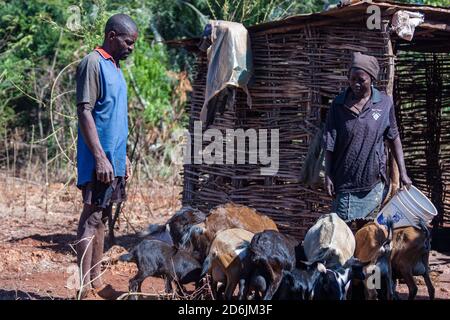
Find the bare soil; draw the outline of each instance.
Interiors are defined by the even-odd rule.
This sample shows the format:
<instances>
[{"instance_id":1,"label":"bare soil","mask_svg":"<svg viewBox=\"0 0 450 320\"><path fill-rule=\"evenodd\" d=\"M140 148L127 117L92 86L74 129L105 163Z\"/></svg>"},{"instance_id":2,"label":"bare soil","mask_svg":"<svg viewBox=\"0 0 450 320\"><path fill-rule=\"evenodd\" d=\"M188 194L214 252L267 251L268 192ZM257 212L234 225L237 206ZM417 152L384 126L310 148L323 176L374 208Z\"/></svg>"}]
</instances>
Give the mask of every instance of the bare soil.
<instances>
[{"instance_id":1,"label":"bare soil","mask_svg":"<svg viewBox=\"0 0 450 320\"><path fill-rule=\"evenodd\" d=\"M76 256L71 246L75 241L76 229L81 208L80 191L74 186L65 186L61 184L52 184L47 187L0 175L0 220L2 224L0 231L0 300L11 299L74 299L76 293L72 286L76 261ZM128 250L139 241L136 232L142 230L150 223L163 222L180 207L179 194L182 188L162 184L154 183L143 186L137 182L130 185L129 198L123 209L119 222L116 228L117 244L107 250L105 256L111 259L104 264L104 280L120 294L127 293L128 281L136 271L135 265L130 263L117 262L117 257ZM433 251L430 258L430 262L437 299L450 299L450 256ZM151 294L161 294L164 290L163 279L149 278L143 284L143 292ZM418 299L426 299L428 295L422 279L416 279L419 286ZM402 298L407 298L407 288L403 283L397 286ZM100 295L93 299L103 299Z\"/></svg>"}]
</instances>

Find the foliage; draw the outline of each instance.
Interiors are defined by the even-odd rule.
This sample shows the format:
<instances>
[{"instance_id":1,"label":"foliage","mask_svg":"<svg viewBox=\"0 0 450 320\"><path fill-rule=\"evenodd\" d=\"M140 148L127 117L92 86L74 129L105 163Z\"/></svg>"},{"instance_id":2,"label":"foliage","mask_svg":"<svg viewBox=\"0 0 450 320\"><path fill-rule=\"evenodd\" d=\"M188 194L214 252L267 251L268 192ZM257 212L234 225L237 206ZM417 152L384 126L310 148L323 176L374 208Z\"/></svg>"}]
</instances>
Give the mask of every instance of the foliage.
<instances>
[{"instance_id":1,"label":"foliage","mask_svg":"<svg viewBox=\"0 0 450 320\"><path fill-rule=\"evenodd\" d=\"M192 64L192 57L181 51L168 50L160 41L199 36L209 19L223 19L241 22L246 26L283 18L290 15L320 11L330 5L336 4L339 0L169 0L36 0L32 1L18 0L0 0L0 138L7 141L13 132L20 135L24 146L36 142L48 151L49 162L60 169L64 176L74 168L67 169L69 165L74 163L75 155L76 120L74 95L76 62L98 45L102 45L104 24L110 15L121 12L130 14L139 26L139 38L132 56L122 65L129 86L130 134L130 149L134 149L135 145L142 149L141 158L148 156L146 163L157 166L166 176L171 164L169 155L176 142L171 140L171 134L186 123L186 116L183 112L187 93L191 89L185 70L189 70ZM401 0L404 2L448 6L448 0ZM79 11L79 28L69 28L68 23L72 21ZM44 153L34 153L42 158Z\"/></svg>"}]
</instances>

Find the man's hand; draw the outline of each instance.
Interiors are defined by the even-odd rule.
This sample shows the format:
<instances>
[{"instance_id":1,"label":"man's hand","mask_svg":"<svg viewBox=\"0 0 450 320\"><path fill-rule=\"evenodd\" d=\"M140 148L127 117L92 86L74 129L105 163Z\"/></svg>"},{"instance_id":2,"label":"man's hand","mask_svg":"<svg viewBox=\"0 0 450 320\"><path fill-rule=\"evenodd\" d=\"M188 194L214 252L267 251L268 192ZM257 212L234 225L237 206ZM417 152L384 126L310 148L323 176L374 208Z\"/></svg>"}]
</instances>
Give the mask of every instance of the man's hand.
<instances>
[{"instance_id":1,"label":"man's hand","mask_svg":"<svg viewBox=\"0 0 450 320\"><path fill-rule=\"evenodd\" d=\"M412 182L408 175L405 173L401 174L400 175L400 186L401 188L406 187L408 190L412 184Z\"/></svg>"},{"instance_id":2,"label":"man's hand","mask_svg":"<svg viewBox=\"0 0 450 320\"><path fill-rule=\"evenodd\" d=\"M131 178L133 173L132 172L132 164L127 155L126 160L126 172L125 179L126 181Z\"/></svg>"},{"instance_id":3,"label":"man's hand","mask_svg":"<svg viewBox=\"0 0 450 320\"><path fill-rule=\"evenodd\" d=\"M334 185L331 179L327 174L325 177L325 187L327 191L329 196L333 197L335 196Z\"/></svg>"},{"instance_id":4,"label":"man's hand","mask_svg":"<svg viewBox=\"0 0 450 320\"><path fill-rule=\"evenodd\" d=\"M114 179L114 173L113 168L109 160L106 156L103 156L96 159L96 172L97 180L104 183L108 184L112 182Z\"/></svg>"}]
</instances>

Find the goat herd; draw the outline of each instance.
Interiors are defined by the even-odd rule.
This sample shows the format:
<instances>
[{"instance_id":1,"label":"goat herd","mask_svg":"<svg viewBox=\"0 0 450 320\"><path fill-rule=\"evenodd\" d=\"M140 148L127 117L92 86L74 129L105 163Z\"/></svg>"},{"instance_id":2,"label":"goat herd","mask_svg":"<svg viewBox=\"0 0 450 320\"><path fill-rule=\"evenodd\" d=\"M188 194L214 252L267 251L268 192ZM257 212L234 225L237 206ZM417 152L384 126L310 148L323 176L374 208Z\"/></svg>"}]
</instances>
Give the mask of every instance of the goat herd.
<instances>
[{"instance_id":1,"label":"goat herd","mask_svg":"<svg viewBox=\"0 0 450 320\"><path fill-rule=\"evenodd\" d=\"M425 224L421 223L420 228L408 227L394 229L391 220L384 226L370 222L353 234L349 227L334 213L322 215L306 234L304 241L300 243L292 237L279 232L275 223L269 218L246 206L230 203L217 207L207 214L190 207L183 207L163 225L152 224L140 235L146 238L128 253L121 256L120 261L136 262L139 271L129 282L129 292L140 292L143 281L148 277L164 277L167 294L173 292L172 284L175 283L178 292L184 292L183 284L194 283L198 289L203 281L209 281L213 298L231 300L238 285L238 299L294 300L397 299L395 287L397 279L403 279L408 286L410 299L414 299L418 291L413 276L424 276L430 299L434 299L434 288L430 279L428 263L430 244L430 234Z\"/></svg>"}]
</instances>

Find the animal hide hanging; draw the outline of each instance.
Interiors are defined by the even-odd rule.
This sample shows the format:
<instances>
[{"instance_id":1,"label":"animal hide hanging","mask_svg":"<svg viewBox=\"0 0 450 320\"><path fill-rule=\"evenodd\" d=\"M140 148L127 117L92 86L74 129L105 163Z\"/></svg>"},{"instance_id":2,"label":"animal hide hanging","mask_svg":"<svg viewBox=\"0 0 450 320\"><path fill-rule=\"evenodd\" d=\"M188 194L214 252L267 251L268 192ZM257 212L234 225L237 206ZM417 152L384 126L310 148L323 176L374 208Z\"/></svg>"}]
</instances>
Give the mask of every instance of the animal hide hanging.
<instances>
[{"instance_id":1,"label":"animal hide hanging","mask_svg":"<svg viewBox=\"0 0 450 320\"><path fill-rule=\"evenodd\" d=\"M200 119L205 125L205 129L213 123L216 112L223 113L225 109L228 109L234 106L236 98L236 92L239 87L247 94L247 105L251 108L252 100L247 86L253 72L253 61L249 34L246 28L242 24L233 22L217 20L212 20L205 29L203 39L200 45L201 50L207 49L208 67L205 92L205 100L200 115Z\"/></svg>"},{"instance_id":2,"label":"animal hide hanging","mask_svg":"<svg viewBox=\"0 0 450 320\"><path fill-rule=\"evenodd\" d=\"M311 187L315 187L322 186L324 182L324 159L323 136L325 125L322 123L319 129L313 138L311 142L304 162L301 170L300 177L300 182Z\"/></svg>"}]
</instances>

